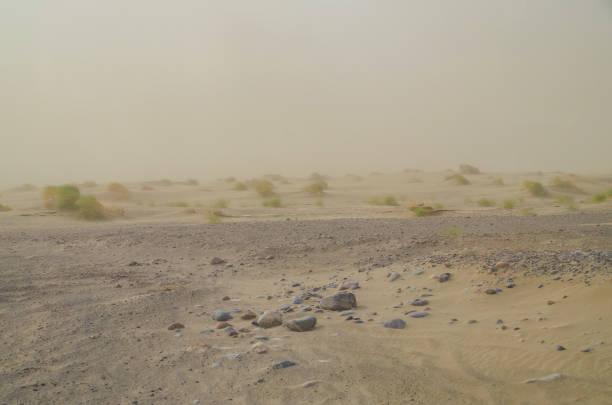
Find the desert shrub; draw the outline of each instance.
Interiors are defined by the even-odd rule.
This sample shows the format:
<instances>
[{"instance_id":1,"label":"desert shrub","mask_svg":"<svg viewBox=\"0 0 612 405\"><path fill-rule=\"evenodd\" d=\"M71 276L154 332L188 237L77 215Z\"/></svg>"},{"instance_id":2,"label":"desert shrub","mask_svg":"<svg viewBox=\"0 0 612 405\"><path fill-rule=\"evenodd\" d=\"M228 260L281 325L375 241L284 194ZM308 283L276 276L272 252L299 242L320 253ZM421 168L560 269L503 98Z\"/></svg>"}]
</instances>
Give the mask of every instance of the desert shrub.
<instances>
[{"instance_id":1,"label":"desert shrub","mask_svg":"<svg viewBox=\"0 0 612 405\"><path fill-rule=\"evenodd\" d=\"M607 198L612 197L612 188L610 189L608 189L605 194L607 195L605 196L609 197Z\"/></svg>"},{"instance_id":2,"label":"desert shrub","mask_svg":"<svg viewBox=\"0 0 612 405\"><path fill-rule=\"evenodd\" d=\"M502 203L502 207L505 209L512 209L515 207L516 203L516 201L512 199L505 199Z\"/></svg>"},{"instance_id":3,"label":"desert shrub","mask_svg":"<svg viewBox=\"0 0 612 405\"><path fill-rule=\"evenodd\" d=\"M86 188L92 188L97 186L97 183L94 181L86 181L81 184L81 187Z\"/></svg>"},{"instance_id":4,"label":"desert shrub","mask_svg":"<svg viewBox=\"0 0 612 405\"><path fill-rule=\"evenodd\" d=\"M487 198L482 198L477 201L478 206L483 207L490 207L494 206L495 202L493 200L485 199Z\"/></svg>"},{"instance_id":5,"label":"desert shrub","mask_svg":"<svg viewBox=\"0 0 612 405\"><path fill-rule=\"evenodd\" d=\"M576 186L574 182L568 179L563 179L559 177L556 177L551 180L551 188L557 191L569 192L580 193L584 193L584 191Z\"/></svg>"},{"instance_id":6,"label":"desert shrub","mask_svg":"<svg viewBox=\"0 0 612 405\"><path fill-rule=\"evenodd\" d=\"M0 212L6 212L11 210L11 208L10 207L6 205L0 204Z\"/></svg>"},{"instance_id":7,"label":"desert shrub","mask_svg":"<svg viewBox=\"0 0 612 405\"><path fill-rule=\"evenodd\" d=\"M368 204L371 205L379 205L396 206L398 205L397 200L394 196L390 195L382 197L373 197L365 202Z\"/></svg>"},{"instance_id":8,"label":"desert shrub","mask_svg":"<svg viewBox=\"0 0 612 405\"><path fill-rule=\"evenodd\" d=\"M311 174L309 178L313 181L325 181L329 180L329 176L323 175L316 172L315 172Z\"/></svg>"},{"instance_id":9,"label":"desert shrub","mask_svg":"<svg viewBox=\"0 0 612 405\"><path fill-rule=\"evenodd\" d=\"M548 190L540 183L538 182L528 181L524 181L522 184L522 189L527 191L532 195L536 197L547 197L549 194Z\"/></svg>"},{"instance_id":10,"label":"desert shrub","mask_svg":"<svg viewBox=\"0 0 612 405\"><path fill-rule=\"evenodd\" d=\"M607 197L607 194L605 193L597 193L599 194L595 194L591 197L591 201L597 203L603 202L606 201Z\"/></svg>"},{"instance_id":11,"label":"desert shrub","mask_svg":"<svg viewBox=\"0 0 612 405\"><path fill-rule=\"evenodd\" d=\"M123 184L115 182L108 184L107 189L111 194L111 197L115 200L119 200L126 199L129 195L129 191Z\"/></svg>"},{"instance_id":12,"label":"desert shrub","mask_svg":"<svg viewBox=\"0 0 612 405\"><path fill-rule=\"evenodd\" d=\"M324 194L324 192L328 187L328 183L323 180L319 180L310 184L302 189L306 192L312 195L320 196Z\"/></svg>"},{"instance_id":13,"label":"desert shrub","mask_svg":"<svg viewBox=\"0 0 612 405\"><path fill-rule=\"evenodd\" d=\"M245 183L241 182L236 182L233 188L233 189L237 191L242 191L247 190L247 185Z\"/></svg>"},{"instance_id":14,"label":"desert shrub","mask_svg":"<svg viewBox=\"0 0 612 405\"><path fill-rule=\"evenodd\" d=\"M449 176L444 180L450 180L455 182L455 184L460 185L469 185L470 183L468 179L463 176L459 174L454 174Z\"/></svg>"},{"instance_id":15,"label":"desert shrub","mask_svg":"<svg viewBox=\"0 0 612 405\"><path fill-rule=\"evenodd\" d=\"M502 178L500 177L497 177L492 180L493 185L503 186L505 184Z\"/></svg>"},{"instance_id":16,"label":"desert shrub","mask_svg":"<svg viewBox=\"0 0 612 405\"><path fill-rule=\"evenodd\" d=\"M95 197L90 195L85 195L87 196L82 196L77 200L75 204L78 210L78 216L84 219L89 220L101 220L106 218L106 210L102 205Z\"/></svg>"},{"instance_id":17,"label":"desert shrub","mask_svg":"<svg viewBox=\"0 0 612 405\"><path fill-rule=\"evenodd\" d=\"M277 197L273 198L272 198L264 200L262 204L264 207L281 208L283 205L281 199Z\"/></svg>"},{"instance_id":18,"label":"desert shrub","mask_svg":"<svg viewBox=\"0 0 612 405\"><path fill-rule=\"evenodd\" d=\"M230 203L226 200L222 199L215 201L213 205L214 208L227 208L229 204Z\"/></svg>"},{"instance_id":19,"label":"desert shrub","mask_svg":"<svg viewBox=\"0 0 612 405\"><path fill-rule=\"evenodd\" d=\"M208 223L213 224L217 224L222 222L222 218L219 212L214 211L210 211L207 213L207 217Z\"/></svg>"},{"instance_id":20,"label":"desert shrub","mask_svg":"<svg viewBox=\"0 0 612 405\"><path fill-rule=\"evenodd\" d=\"M77 209L76 202L80 198L80 193L79 189L75 186L71 185L65 185L57 188L57 192L55 198L55 208L62 210L73 210Z\"/></svg>"},{"instance_id":21,"label":"desert shrub","mask_svg":"<svg viewBox=\"0 0 612 405\"><path fill-rule=\"evenodd\" d=\"M575 202L574 197L566 195L562 196L560 196L555 199L555 202L571 211L575 211L579 208L577 203Z\"/></svg>"},{"instance_id":22,"label":"desert shrub","mask_svg":"<svg viewBox=\"0 0 612 405\"><path fill-rule=\"evenodd\" d=\"M185 183L190 186L197 186L199 185L199 181L195 179L187 179Z\"/></svg>"},{"instance_id":23,"label":"desert shrub","mask_svg":"<svg viewBox=\"0 0 612 405\"><path fill-rule=\"evenodd\" d=\"M43 198L45 207L49 209L55 208L56 204L57 195L59 188L58 186L47 186L43 189L42 198Z\"/></svg>"},{"instance_id":24,"label":"desert shrub","mask_svg":"<svg viewBox=\"0 0 612 405\"><path fill-rule=\"evenodd\" d=\"M441 234L442 237L452 238L456 238L461 237L462 233L460 229L456 226L452 226L443 231Z\"/></svg>"},{"instance_id":25,"label":"desert shrub","mask_svg":"<svg viewBox=\"0 0 612 405\"><path fill-rule=\"evenodd\" d=\"M264 198L274 195L274 191L275 187L274 186L270 181L264 180L259 180L261 181L256 181L254 184L254 190L255 190L257 194Z\"/></svg>"},{"instance_id":26,"label":"desert shrub","mask_svg":"<svg viewBox=\"0 0 612 405\"><path fill-rule=\"evenodd\" d=\"M167 207L188 207L189 205L187 202L183 201L170 201L172 202L167 202L163 204Z\"/></svg>"},{"instance_id":27,"label":"desert shrub","mask_svg":"<svg viewBox=\"0 0 612 405\"><path fill-rule=\"evenodd\" d=\"M323 200L319 199L317 199L314 204L319 207L323 207L324 205Z\"/></svg>"},{"instance_id":28,"label":"desert shrub","mask_svg":"<svg viewBox=\"0 0 612 405\"><path fill-rule=\"evenodd\" d=\"M461 164L459 167L459 172L462 174L470 175L481 174L481 171L477 168L471 165L467 164Z\"/></svg>"},{"instance_id":29,"label":"desert shrub","mask_svg":"<svg viewBox=\"0 0 612 405\"><path fill-rule=\"evenodd\" d=\"M439 203L435 203L433 206L433 208L439 210L444 208L443 204Z\"/></svg>"},{"instance_id":30,"label":"desert shrub","mask_svg":"<svg viewBox=\"0 0 612 405\"><path fill-rule=\"evenodd\" d=\"M431 207L423 206L416 206L411 208L410 208L414 215L418 217L423 217L432 215L433 211Z\"/></svg>"}]
</instances>

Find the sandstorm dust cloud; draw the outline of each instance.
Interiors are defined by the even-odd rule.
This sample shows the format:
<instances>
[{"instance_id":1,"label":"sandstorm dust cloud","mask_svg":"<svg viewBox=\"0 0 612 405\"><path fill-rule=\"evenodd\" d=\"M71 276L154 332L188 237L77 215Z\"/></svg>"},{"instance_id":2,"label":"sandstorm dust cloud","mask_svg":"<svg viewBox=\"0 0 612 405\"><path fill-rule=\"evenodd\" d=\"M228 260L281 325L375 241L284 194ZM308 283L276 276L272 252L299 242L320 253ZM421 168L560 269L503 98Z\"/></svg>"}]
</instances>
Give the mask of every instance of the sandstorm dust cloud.
<instances>
[{"instance_id":1,"label":"sandstorm dust cloud","mask_svg":"<svg viewBox=\"0 0 612 405\"><path fill-rule=\"evenodd\" d=\"M0 7L0 135L0 187L7 187L27 182L45 184L92 179L211 178L228 175L255 176L269 172L303 176L315 171L333 174L414 168L439 171L466 161L490 171L563 170L609 172L612 146L612 75L612 7L604 1L559 2L554 0L499 2L480 1L378 2L287 2L115 1L97 2L70 0L61 2L6 1Z\"/></svg>"}]
</instances>

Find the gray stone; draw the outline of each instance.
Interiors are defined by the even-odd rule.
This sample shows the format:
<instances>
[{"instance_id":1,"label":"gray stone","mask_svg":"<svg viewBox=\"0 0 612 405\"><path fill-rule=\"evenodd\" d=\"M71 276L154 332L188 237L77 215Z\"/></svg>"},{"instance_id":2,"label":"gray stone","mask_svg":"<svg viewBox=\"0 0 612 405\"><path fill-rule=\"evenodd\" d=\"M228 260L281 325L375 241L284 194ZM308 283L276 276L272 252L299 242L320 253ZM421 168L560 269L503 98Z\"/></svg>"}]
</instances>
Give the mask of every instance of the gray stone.
<instances>
[{"instance_id":1,"label":"gray stone","mask_svg":"<svg viewBox=\"0 0 612 405\"><path fill-rule=\"evenodd\" d=\"M414 318L422 318L427 316L430 314L427 312L414 312L410 313L410 316Z\"/></svg>"},{"instance_id":2,"label":"gray stone","mask_svg":"<svg viewBox=\"0 0 612 405\"><path fill-rule=\"evenodd\" d=\"M339 290L353 290L359 288L359 282L355 280L344 280L340 285Z\"/></svg>"},{"instance_id":3,"label":"gray stone","mask_svg":"<svg viewBox=\"0 0 612 405\"><path fill-rule=\"evenodd\" d=\"M218 321L226 321L232 319L231 313L227 311L220 310L216 310L212 312L212 319Z\"/></svg>"},{"instance_id":4,"label":"gray stone","mask_svg":"<svg viewBox=\"0 0 612 405\"><path fill-rule=\"evenodd\" d=\"M282 325L282 313L275 311L267 311L258 318L256 322L257 326L264 328L270 328L276 326Z\"/></svg>"},{"instance_id":5,"label":"gray stone","mask_svg":"<svg viewBox=\"0 0 612 405\"><path fill-rule=\"evenodd\" d=\"M286 360L281 362L280 362L272 366L272 369L276 370L281 369L287 368L289 367L296 366L298 363L292 361Z\"/></svg>"},{"instance_id":6,"label":"gray stone","mask_svg":"<svg viewBox=\"0 0 612 405\"><path fill-rule=\"evenodd\" d=\"M384 323L384 327L388 328L397 329L404 329L406 325L405 321L401 319L397 318L388 321Z\"/></svg>"},{"instance_id":7,"label":"gray stone","mask_svg":"<svg viewBox=\"0 0 612 405\"><path fill-rule=\"evenodd\" d=\"M448 281L451 277L451 274L449 273L442 273L437 277L439 281L440 282L444 282Z\"/></svg>"},{"instance_id":8,"label":"gray stone","mask_svg":"<svg viewBox=\"0 0 612 405\"><path fill-rule=\"evenodd\" d=\"M485 290L486 295L487 294L492 295L497 293L496 289L489 289L491 288Z\"/></svg>"},{"instance_id":9,"label":"gray stone","mask_svg":"<svg viewBox=\"0 0 612 405\"><path fill-rule=\"evenodd\" d=\"M347 310L357 306L355 294L348 292L342 291L336 293L331 296L325 297L320 301L320 307L323 309L338 311Z\"/></svg>"},{"instance_id":10,"label":"gray stone","mask_svg":"<svg viewBox=\"0 0 612 405\"><path fill-rule=\"evenodd\" d=\"M211 264L214 265L218 265L226 263L227 262L223 259L218 257L214 257L211 261Z\"/></svg>"},{"instance_id":11,"label":"gray stone","mask_svg":"<svg viewBox=\"0 0 612 405\"><path fill-rule=\"evenodd\" d=\"M308 316L291 320L285 323L285 326L292 331L301 332L312 330L315 326L317 321L316 317L310 315Z\"/></svg>"},{"instance_id":12,"label":"gray stone","mask_svg":"<svg viewBox=\"0 0 612 405\"><path fill-rule=\"evenodd\" d=\"M424 299L416 298L418 299L413 300L410 304L414 306L424 306L429 304L428 300Z\"/></svg>"},{"instance_id":13,"label":"gray stone","mask_svg":"<svg viewBox=\"0 0 612 405\"><path fill-rule=\"evenodd\" d=\"M420 269L417 269L412 272L413 275L416 276L420 275L424 273L424 270Z\"/></svg>"},{"instance_id":14,"label":"gray stone","mask_svg":"<svg viewBox=\"0 0 612 405\"><path fill-rule=\"evenodd\" d=\"M390 274L387 280L388 282L392 282L396 280L400 277L400 274L396 272L392 272L394 273Z\"/></svg>"}]
</instances>

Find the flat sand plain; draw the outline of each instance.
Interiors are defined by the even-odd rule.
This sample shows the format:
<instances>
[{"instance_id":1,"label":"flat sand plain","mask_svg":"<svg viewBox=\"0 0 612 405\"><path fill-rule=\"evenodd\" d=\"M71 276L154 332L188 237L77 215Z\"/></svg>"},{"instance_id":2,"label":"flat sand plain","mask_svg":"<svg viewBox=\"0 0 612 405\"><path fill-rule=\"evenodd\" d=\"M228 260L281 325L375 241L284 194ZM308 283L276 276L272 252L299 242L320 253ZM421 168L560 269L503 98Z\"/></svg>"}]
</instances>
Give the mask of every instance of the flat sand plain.
<instances>
[{"instance_id":1,"label":"flat sand plain","mask_svg":"<svg viewBox=\"0 0 612 405\"><path fill-rule=\"evenodd\" d=\"M113 200L103 184L80 190L97 196L105 206L123 209L124 215L100 222L88 222L43 207L40 188L27 191L13 189L0 192L0 201L13 209L0 215L0 404L369 404L607 404L612 403L612 201L592 203L589 195L612 188L612 176L574 176L556 173L466 175L472 184L460 187L444 179L450 174L411 171L327 179L330 188L319 198L301 191L309 180L289 178L273 180L284 207L267 209L253 190L235 191L233 182L218 180L195 185L150 183L152 190L142 190L143 183L125 182L131 194L124 200ZM307 315L317 316L315 329L296 333L282 326L262 330L240 316L249 310L259 314L267 310L280 310L285 321ZM358 302L352 315L318 309L319 298L333 294L344 280L356 280L361 288L351 290ZM573 179L579 190L554 190L549 198L537 198L520 189L523 180L538 181L548 187L556 176ZM211 319L212 311L234 311L230 322L239 334L232 338ZM442 209L438 216L417 218L404 205L422 203ZM392 194L398 206L372 206L364 201ZM578 211L570 211L555 200L558 195L573 195ZM208 224L206 213L212 209L221 211L221 224ZM405 320L405 329L387 329L382 323L397 318ZM560 374L560 378L525 384L526 380ZM516 201L513 210L499 206L507 198ZM485 197L495 204L482 208L476 202ZM427 299L425 307L410 305L415 298ZM428 312L425 318L411 318L412 311ZM297 363L284 369L273 367L283 361ZM451 278L443 283L434 277L450 272ZM228 208L211 208L220 200L226 200ZM178 322L185 328L170 331L167 326ZM224 264L211 264L214 257L223 258Z\"/></svg>"}]
</instances>

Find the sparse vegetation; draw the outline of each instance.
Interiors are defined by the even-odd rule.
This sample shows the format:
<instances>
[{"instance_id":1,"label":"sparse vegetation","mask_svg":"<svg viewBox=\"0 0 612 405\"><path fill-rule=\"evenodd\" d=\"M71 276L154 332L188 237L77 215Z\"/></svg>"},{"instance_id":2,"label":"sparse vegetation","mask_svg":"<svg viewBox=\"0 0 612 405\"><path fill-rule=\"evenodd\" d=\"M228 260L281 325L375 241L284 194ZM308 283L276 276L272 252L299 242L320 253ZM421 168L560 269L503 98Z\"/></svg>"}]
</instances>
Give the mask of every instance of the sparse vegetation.
<instances>
[{"instance_id":1,"label":"sparse vegetation","mask_svg":"<svg viewBox=\"0 0 612 405\"><path fill-rule=\"evenodd\" d=\"M453 226L448 228L441 234L442 237L453 238L457 238L462 236L461 228L460 230L457 226Z\"/></svg>"},{"instance_id":2,"label":"sparse vegetation","mask_svg":"<svg viewBox=\"0 0 612 405\"><path fill-rule=\"evenodd\" d=\"M42 196L43 198L45 207L49 209L55 208L58 190L60 188L57 186L46 186L43 190Z\"/></svg>"},{"instance_id":3,"label":"sparse vegetation","mask_svg":"<svg viewBox=\"0 0 612 405\"><path fill-rule=\"evenodd\" d=\"M492 180L493 185L495 185L501 186L506 185L505 184L502 178L501 177L497 177Z\"/></svg>"},{"instance_id":4,"label":"sparse vegetation","mask_svg":"<svg viewBox=\"0 0 612 405\"><path fill-rule=\"evenodd\" d=\"M470 183L468 179L463 176L459 174L452 174L454 175L447 176L445 180L449 181L447 180L453 181L458 185L469 185Z\"/></svg>"},{"instance_id":5,"label":"sparse vegetation","mask_svg":"<svg viewBox=\"0 0 612 405\"><path fill-rule=\"evenodd\" d=\"M213 224L217 224L222 222L222 219L218 212L214 211L210 211L207 213L207 217L208 223Z\"/></svg>"},{"instance_id":6,"label":"sparse vegetation","mask_svg":"<svg viewBox=\"0 0 612 405\"><path fill-rule=\"evenodd\" d=\"M373 197L365 202L368 204L371 205L377 205L396 206L398 205L397 200L394 196L390 195L382 197Z\"/></svg>"},{"instance_id":7,"label":"sparse vegetation","mask_svg":"<svg viewBox=\"0 0 612 405\"><path fill-rule=\"evenodd\" d=\"M328 183L323 180L319 180L310 184L302 189L306 192L312 195L318 196L322 196L327 188L328 188Z\"/></svg>"},{"instance_id":8,"label":"sparse vegetation","mask_svg":"<svg viewBox=\"0 0 612 405\"><path fill-rule=\"evenodd\" d=\"M230 183L232 183L236 181L236 178L232 176L225 178L225 182Z\"/></svg>"},{"instance_id":9,"label":"sparse vegetation","mask_svg":"<svg viewBox=\"0 0 612 405\"><path fill-rule=\"evenodd\" d=\"M502 207L505 209L514 209L516 204L516 201L512 199L505 199L502 203Z\"/></svg>"},{"instance_id":10,"label":"sparse vegetation","mask_svg":"<svg viewBox=\"0 0 612 405\"><path fill-rule=\"evenodd\" d=\"M116 182L115 182L108 184L107 189L111 194L112 199L116 200L120 200L127 199L129 195L129 190L123 184Z\"/></svg>"},{"instance_id":11,"label":"sparse vegetation","mask_svg":"<svg viewBox=\"0 0 612 405\"><path fill-rule=\"evenodd\" d=\"M495 205L495 203L493 200L485 199L487 198L482 198L477 201L478 206L483 207L491 207Z\"/></svg>"},{"instance_id":12,"label":"sparse vegetation","mask_svg":"<svg viewBox=\"0 0 612 405\"><path fill-rule=\"evenodd\" d=\"M439 210L444 208L443 204L439 203L435 203L433 206L433 208Z\"/></svg>"},{"instance_id":13,"label":"sparse vegetation","mask_svg":"<svg viewBox=\"0 0 612 405\"><path fill-rule=\"evenodd\" d=\"M281 199L277 197L273 198L272 198L264 200L262 204L264 207L279 208L283 207L283 205Z\"/></svg>"},{"instance_id":14,"label":"sparse vegetation","mask_svg":"<svg viewBox=\"0 0 612 405\"><path fill-rule=\"evenodd\" d=\"M459 167L459 171L461 174L472 175L481 174L481 171L477 168L471 165L467 164L461 164Z\"/></svg>"},{"instance_id":15,"label":"sparse vegetation","mask_svg":"<svg viewBox=\"0 0 612 405\"><path fill-rule=\"evenodd\" d=\"M551 180L551 188L556 191L568 192L575 193L579 193L584 194L584 191L576 186L574 182L568 179L563 179L559 177L556 177Z\"/></svg>"},{"instance_id":16,"label":"sparse vegetation","mask_svg":"<svg viewBox=\"0 0 612 405\"><path fill-rule=\"evenodd\" d=\"M265 180L259 180L254 183L254 189L258 195L259 195L264 198L273 196L275 188L273 184L269 181Z\"/></svg>"},{"instance_id":17,"label":"sparse vegetation","mask_svg":"<svg viewBox=\"0 0 612 405\"><path fill-rule=\"evenodd\" d=\"M233 190L240 191L242 191L247 190L247 186L245 183L241 182L238 182L234 184Z\"/></svg>"},{"instance_id":18,"label":"sparse vegetation","mask_svg":"<svg viewBox=\"0 0 612 405\"><path fill-rule=\"evenodd\" d=\"M11 208L10 207L6 205L0 204L0 212L4 212L11 211Z\"/></svg>"},{"instance_id":19,"label":"sparse vegetation","mask_svg":"<svg viewBox=\"0 0 612 405\"><path fill-rule=\"evenodd\" d=\"M80 198L80 193L79 189L75 186L71 185L66 185L57 187L57 192L55 198L55 208L62 210L73 210L77 209L76 202Z\"/></svg>"},{"instance_id":20,"label":"sparse vegetation","mask_svg":"<svg viewBox=\"0 0 612 405\"><path fill-rule=\"evenodd\" d=\"M324 205L323 200L319 199L317 199L314 204L319 207L323 207Z\"/></svg>"},{"instance_id":21,"label":"sparse vegetation","mask_svg":"<svg viewBox=\"0 0 612 405\"><path fill-rule=\"evenodd\" d=\"M565 196L560 196L555 199L555 202L571 211L577 211L579 207L572 196L564 195Z\"/></svg>"},{"instance_id":22,"label":"sparse vegetation","mask_svg":"<svg viewBox=\"0 0 612 405\"><path fill-rule=\"evenodd\" d=\"M199 185L199 181L195 179L187 179L185 183L190 186L197 186Z\"/></svg>"},{"instance_id":23,"label":"sparse vegetation","mask_svg":"<svg viewBox=\"0 0 612 405\"><path fill-rule=\"evenodd\" d=\"M325 181L329 180L329 176L323 175L316 172L315 172L310 175L310 180L315 181Z\"/></svg>"},{"instance_id":24,"label":"sparse vegetation","mask_svg":"<svg viewBox=\"0 0 612 405\"><path fill-rule=\"evenodd\" d=\"M229 204L229 203L227 200L222 199L215 201L215 203L213 205L214 208L227 208Z\"/></svg>"},{"instance_id":25,"label":"sparse vegetation","mask_svg":"<svg viewBox=\"0 0 612 405\"><path fill-rule=\"evenodd\" d=\"M606 194L608 198L612 197L612 188L610 189L608 189L606 193Z\"/></svg>"},{"instance_id":26,"label":"sparse vegetation","mask_svg":"<svg viewBox=\"0 0 612 405\"><path fill-rule=\"evenodd\" d=\"M591 197L591 201L596 203L600 203L606 201L608 196L607 195L606 193L597 193L599 194L595 194Z\"/></svg>"},{"instance_id":27,"label":"sparse vegetation","mask_svg":"<svg viewBox=\"0 0 612 405\"><path fill-rule=\"evenodd\" d=\"M167 202L163 204L167 207L188 207L189 205L187 202L183 201L170 201L172 202Z\"/></svg>"},{"instance_id":28,"label":"sparse vegetation","mask_svg":"<svg viewBox=\"0 0 612 405\"><path fill-rule=\"evenodd\" d=\"M536 215L532 209L530 208L523 208L519 210L518 213L521 216L532 216Z\"/></svg>"},{"instance_id":29,"label":"sparse vegetation","mask_svg":"<svg viewBox=\"0 0 612 405\"><path fill-rule=\"evenodd\" d=\"M160 185L165 186L170 186L174 183L169 179L165 178L159 181L159 183Z\"/></svg>"},{"instance_id":30,"label":"sparse vegetation","mask_svg":"<svg viewBox=\"0 0 612 405\"><path fill-rule=\"evenodd\" d=\"M423 206L415 206L411 208L410 209L416 217L424 217L432 215L433 211L431 207Z\"/></svg>"},{"instance_id":31,"label":"sparse vegetation","mask_svg":"<svg viewBox=\"0 0 612 405\"><path fill-rule=\"evenodd\" d=\"M542 184L538 182L528 181L524 181L521 187L522 189L527 191L532 195L536 197L545 197L549 196L549 192Z\"/></svg>"},{"instance_id":32,"label":"sparse vegetation","mask_svg":"<svg viewBox=\"0 0 612 405\"><path fill-rule=\"evenodd\" d=\"M78 216L83 219L88 220L102 220L106 218L107 214L105 209L102 205L95 197L90 195L85 195L87 196L82 196L77 200L75 204L78 210Z\"/></svg>"}]
</instances>

